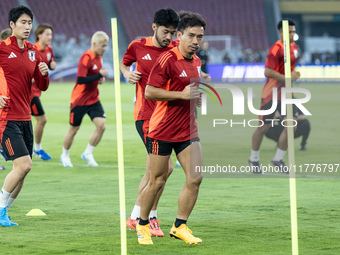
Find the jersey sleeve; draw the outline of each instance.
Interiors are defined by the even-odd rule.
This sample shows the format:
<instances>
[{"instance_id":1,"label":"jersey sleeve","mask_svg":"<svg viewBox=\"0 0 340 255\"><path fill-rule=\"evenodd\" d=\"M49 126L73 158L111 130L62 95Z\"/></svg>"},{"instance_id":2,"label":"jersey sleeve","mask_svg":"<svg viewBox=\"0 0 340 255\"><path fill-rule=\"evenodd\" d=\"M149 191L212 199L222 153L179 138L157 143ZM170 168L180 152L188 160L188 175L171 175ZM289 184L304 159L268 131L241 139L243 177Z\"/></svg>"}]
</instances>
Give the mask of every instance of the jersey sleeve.
<instances>
[{"instance_id":1,"label":"jersey sleeve","mask_svg":"<svg viewBox=\"0 0 340 255\"><path fill-rule=\"evenodd\" d=\"M149 85L151 85L160 88L164 85L165 85L167 81L171 78L171 66L173 55L172 57L170 52L166 52L166 53L161 55L157 60L153 66L150 73L147 83Z\"/></svg>"},{"instance_id":2,"label":"jersey sleeve","mask_svg":"<svg viewBox=\"0 0 340 255\"><path fill-rule=\"evenodd\" d=\"M267 57L265 65L265 67L268 67L274 70L275 70L280 60L281 55L280 46L278 45L274 45L269 51Z\"/></svg>"},{"instance_id":3,"label":"jersey sleeve","mask_svg":"<svg viewBox=\"0 0 340 255\"><path fill-rule=\"evenodd\" d=\"M78 66L77 77L86 77L88 73L88 71L90 64L90 56L87 54L83 54L85 55L82 55L78 63Z\"/></svg>"},{"instance_id":4,"label":"jersey sleeve","mask_svg":"<svg viewBox=\"0 0 340 255\"><path fill-rule=\"evenodd\" d=\"M128 47L126 52L123 57L123 64L126 66L131 66L137 59L136 55L136 51L137 41L132 41Z\"/></svg>"},{"instance_id":5,"label":"jersey sleeve","mask_svg":"<svg viewBox=\"0 0 340 255\"><path fill-rule=\"evenodd\" d=\"M43 91L45 91L48 89L49 85L49 80L48 75L44 76L41 73L39 69L39 65L41 62L41 57L38 51L36 50L35 49L36 59L37 59L35 68L33 76L34 79L38 88Z\"/></svg>"}]
</instances>

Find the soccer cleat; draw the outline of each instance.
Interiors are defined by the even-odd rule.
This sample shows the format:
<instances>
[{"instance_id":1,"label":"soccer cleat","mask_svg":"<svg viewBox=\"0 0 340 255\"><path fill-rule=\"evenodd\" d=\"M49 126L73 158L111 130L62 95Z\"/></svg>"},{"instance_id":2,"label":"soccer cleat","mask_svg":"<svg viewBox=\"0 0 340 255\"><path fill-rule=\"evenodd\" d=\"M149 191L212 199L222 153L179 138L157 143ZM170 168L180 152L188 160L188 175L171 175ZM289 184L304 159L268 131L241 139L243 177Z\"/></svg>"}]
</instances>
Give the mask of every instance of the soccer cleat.
<instances>
[{"instance_id":1,"label":"soccer cleat","mask_svg":"<svg viewBox=\"0 0 340 255\"><path fill-rule=\"evenodd\" d=\"M10 217L8 215L9 221L10 219L11 226L18 226L19 224L12 222Z\"/></svg>"},{"instance_id":2,"label":"soccer cleat","mask_svg":"<svg viewBox=\"0 0 340 255\"><path fill-rule=\"evenodd\" d=\"M129 217L126 222L126 226L135 231L136 231L136 226L138 222L138 219L134 220L130 218L132 217Z\"/></svg>"},{"instance_id":3,"label":"soccer cleat","mask_svg":"<svg viewBox=\"0 0 340 255\"><path fill-rule=\"evenodd\" d=\"M53 158L42 149L38 151L34 150L33 151L34 156L41 158L43 160L49 160Z\"/></svg>"},{"instance_id":4,"label":"soccer cleat","mask_svg":"<svg viewBox=\"0 0 340 255\"><path fill-rule=\"evenodd\" d=\"M170 231L170 237L177 238L175 239L180 239L184 241L188 244L199 244L203 241L199 238L195 237L192 235L192 231L185 225L187 224L182 224L177 228L175 227L175 223Z\"/></svg>"},{"instance_id":5,"label":"soccer cleat","mask_svg":"<svg viewBox=\"0 0 340 255\"><path fill-rule=\"evenodd\" d=\"M98 165L96 161L94 159L93 154L88 154L82 153L81 155L81 159L84 159L82 160L87 161L88 165L94 167L98 167Z\"/></svg>"},{"instance_id":6,"label":"soccer cleat","mask_svg":"<svg viewBox=\"0 0 340 255\"><path fill-rule=\"evenodd\" d=\"M282 173L284 173L289 174L289 170L288 168L282 160L278 161L276 161L272 160L271 163L273 166L278 167L279 167Z\"/></svg>"},{"instance_id":7,"label":"soccer cleat","mask_svg":"<svg viewBox=\"0 0 340 255\"><path fill-rule=\"evenodd\" d=\"M0 208L0 225L5 227L16 226L19 224L12 222L8 216L7 211L7 205L6 207Z\"/></svg>"},{"instance_id":8,"label":"soccer cleat","mask_svg":"<svg viewBox=\"0 0 340 255\"><path fill-rule=\"evenodd\" d=\"M177 167L181 167L181 165L177 159L175 166Z\"/></svg>"},{"instance_id":9,"label":"soccer cleat","mask_svg":"<svg viewBox=\"0 0 340 255\"><path fill-rule=\"evenodd\" d=\"M6 169L5 166L0 166L0 170L5 170Z\"/></svg>"},{"instance_id":10,"label":"soccer cleat","mask_svg":"<svg viewBox=\"0 0 340 255\"><path fill-rule=\"evenodd\" d=\"M60 160L64 167L73 167L73 163L72 165L70 158L66 156L61 155L60 158Z\"/></svg>"},{"instance_id":11,"label":"soccer cleat","mask_svg":"<svg viewBox=\"0 0 340 255\"><path fill-rule=\"evenodd\" d=\"M137 223L136 227L137 237L138 235L138 240L139 244L144 244L148 245L149 244L153 244L151 237L150 228L150 224L144 225L139 225L139 223Z\"/></svg>"},{"instance_id":12,"label":"soccer cleat","mask_svg":"<svg viewBox=\"0 0 340 255\"><path fill-rule=\"evenodd\" d=\"M153 218L149 220L150 222L150 232L152 236L161 237L165 236L164 235L164 234L160 228L159 223L160 222L157 218Z\"/></svg>"},{"instance_id":13,"label":"soccer cleat","mask_svg":"<svg viewBox=\"0 0 340 255\"><path fill-rule=\"evenodd\" d=\"M249 159L248 158L248 162L250 166L253 173L256 174L261 174L262 172L261 168L259 164L259 161L252 161Z\"/></svg>"},{"instance_id":14,"label":"soccer cleat","mask_svg":"<svg viewBox=\"0 0 340 255\"><path fill-rule=\"evenodd\" d=\"M300 150L303 151L307 150L307 148L305 144L301 144Z\"/></svg>"}]
</instances>

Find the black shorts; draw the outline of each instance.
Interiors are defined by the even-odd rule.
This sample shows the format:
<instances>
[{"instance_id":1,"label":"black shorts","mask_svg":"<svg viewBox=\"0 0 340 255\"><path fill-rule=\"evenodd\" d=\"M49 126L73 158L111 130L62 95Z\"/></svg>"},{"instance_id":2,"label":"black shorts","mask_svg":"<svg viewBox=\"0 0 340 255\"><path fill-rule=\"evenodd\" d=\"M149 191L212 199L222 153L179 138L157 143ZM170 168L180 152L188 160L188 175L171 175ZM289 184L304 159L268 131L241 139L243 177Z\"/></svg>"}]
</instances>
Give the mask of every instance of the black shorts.
<instances>
[{"instance_id":1,"label":"black shorts","mask_svg":"<svg viewBox=\"0 0 340 255\"><path fill-rule=\"evenodd\" d=\"M135 124L137 131L141 138L145 146L146 146L146 138L148 133L149 127L149 120L139 120L135 122Z\"/></svg>"},{"instance_id":2,"label":"black shorts","mask_svg":"<svg viewBox=\"0 0 340 255\"><path fill-rule=\"evenodd\" d=\"M33 134L31 121L7 121L7 123L4 123L4 129L0 129L1 144L6 156L6 160L14 160L20 157L28 155L32 158L33 140ZM3 125L3 123L0 124Z\"/></svg>"},{"instance_id":3,"label":"black shorts","mask_svg":"<svg viewBox=\"0 0 340 255\"><path fill-rule=\"evenodd\" d=\"M281 101L277 101L277 106L274 112L268 115L261 115L260 118L264 123L264 124L268 124L272 123L272 119L274 119L274 117L277 110L282 118L286 117L286 115L282 115L281 112ZM293 105L293 117L296 117L303 114L301 110L294 104ZM272 105L272 101L269 101L269 102L263 105L261 103L261 110L268 110L270 109Z\"/></svg>"},{"instance_id":4,"label":"black shorts","mask_svg":"<svg viewBox=\"0 0 340 255\"><path fill-rule=\"evenodd\" d=\"M165 156L172 154L172 150L173 148L176 154L177 155L190 145L195 142L199 142L200 141L199 137L188 140L181 142L170 142L158 140L154 140L150 138L147 135L146 141L146 145L148 153L149 154Z\"/></svg>"},{"instance_id":5,"label":"black shorts","mask_svg":"<svg viewBox=\"0 0 340 255\"><path fill-rule=\"evenodd\" d=\"M45 114L45 112L44 111L39 97L33 97L31 101L31 115L34 116L41 116Z\"/></svg>"},{"instance_id":6,"label":"black shorts","mask_svg":"<svg viewBox=\"0 0 340 255\"><path fill-rule=\"evenodd\" d=\"M80 125L85 114L88 114L91 119L92 120L97 117L105 118L105 113L101 104L100 101L99 101L94 104L85 106L76 106L70 110L70 125L75 126L80 126Z\"/></svg>"}]
</instances>

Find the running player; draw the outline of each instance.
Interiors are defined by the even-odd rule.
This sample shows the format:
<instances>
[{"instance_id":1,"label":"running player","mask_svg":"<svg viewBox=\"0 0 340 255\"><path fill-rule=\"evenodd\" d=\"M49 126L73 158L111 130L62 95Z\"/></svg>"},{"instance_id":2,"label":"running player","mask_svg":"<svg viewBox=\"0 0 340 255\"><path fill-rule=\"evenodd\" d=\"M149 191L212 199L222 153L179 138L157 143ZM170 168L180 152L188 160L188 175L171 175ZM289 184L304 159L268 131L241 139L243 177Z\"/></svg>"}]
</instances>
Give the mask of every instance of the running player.
<instances>
[{"instance_id":1,"label":"running player","mask_svg":"<svg viewBox=\"0 0 340 255\"><path fill-rule=\"evenodd\" d=\"M97 167L98 165L93 156L93 151L100 141L106 128L106 121L104 111L98 96L99 95L98 84L102 84L108 74L106 70L102 68L102 56L106 50L109 39L108 35L105 32L99 31L92 36L91 43L92 47L83 54L80 59L78 65L77 81L72 93L71 97L70 126L68 131L64 138L63 149L60 159L64 167L73 167L69 155L69 153L74 137L79 129L83 118L85 114L88 114L96 127L95 131L91 135L90 139L85 151L81 154L81 158L87 162L89 166Z\"/></svg>"},{"instance_id":2,"label":"running player","mask_svg":"<svg viewBox=\"0 0 340 255\"><path fill-rule=\"evenodd\" d=\"M206 23L199 14L192 13L180 21L177 34L179 41L179 46L161 55L158 59L151 71L145 92L145 98L157 101L155 109L151 117L147 139L147 147L150 158L150 179L142 194L141 218L136 227L139 244L153 244L150 233L148 216L154 203L158 191L163 187L168 175L167 168L169 157L174 149L186 175L186 181L178 199L178 212L176 220L170 232L170 236L184 240L186 243L197 244L203 241L193 236L191 231L186 224L188 218L197 200L199 187L202 180L202 174L194 170L196 165L202 165L202 152L199 140L195 115L195 102L200 97L200 93L193 82L200 80L200 74L201 62L195 54L202 43Z\"/></svg>"},{"instance_id":3,"label":"running player","mask_svg":"<svg viewBox=\"0 0 340 255\"><path fill-rule=\"evenodd\" d=\"M153 66L160 54L171 49L176 46L176 42L172 40L176 32L179 21L179 16L172 8L158 10L155 14L152 28L154 31L154 36L132 41L120 64L120 70L129 83L136 84L136 100L134 114L136 128L144 144L146 143L146 138L149 127L149 121L155 106L155 101L145 99L144 93L148 77ZM140 216L140 208L142 203L140 194L147 184L149 180L149 157L147 153L146 167L146 171L140 183L136 202L132 212L126 223L127 226L134 230ZM150 230L152 235L157 236L165 236L160 228L157 218L157 205L164 188L164 185L159 192L149 216L150 222ZM168 176L173 172L173 166L172 159L170 156L168 167ZM130 66L136 61L136 71L130 71Z\"/></svg>"},{"instance_id":4,"label":"running player","mask_svg":"<svg viewBox=\"0 0 340 255\"><path fill-rule=\"evenodd\" d=\"M34 141L35 139L33 154L38 157L44 160L50 160L52 157L43 150L42 147L41 142L44 129L47 119L43 108L40 99L41 94L41 90L37 86L35 81L32 86L32 91L31 98L32 96L31 105L31 115L35 117L36 121L37 121L34 130ZM42 62L45 62L48 66L50 70L54 70L56 67L56 62L54 58L52 47L50 46L52 38L53 31L53 27L48 24L39 24L35 30L36 42L34 45L38 50L42 59Z\"/></svg>"},{"instance_id":5,"label":"running player","mask_svg":"<svg viewBox=\"0 0 340 255\"><path fill-rule=\"evenodd\" d=\"M30 9L24 6L18 6L11 9L8 16L9 24L12 30L12 35L4 41L0 42L0 136L2 147L4 150L6 158L13 161L13 169L6 177L0 193L0 225L8 227L14 225L18 225L10 220L7 212L22 188L24 180L31 168L32 163L31 158L33 146L33 135L31 121L30 106L32 79L36 81L39 89L46 90L49 84L48 73L48 68L46 63L40 61L39 53L33 45L25 40L29 37L30 32L32 28L33 15Z\"/></svg>"},{"instance_id":6,"label":"running player","mask_svg":"<svg viewBox=\"0 0 340 255\"><path fill-rule=\"evenodd\" d=\"M248 161L254 173L261 173L261 169L259 163L260 146L264 135L271 126L271 120L274 116L277 110L281 116L281 88L285 86L284 63L284 48L283 41L282 20L278 23L277 27L280 33L281 39L276 42L270 49L267 58L265 66L265 75L268 79L261 93L261 110L267 110L271 108L272 104L272 92L273 88L277 88L277 96L278 101L276 110L270 115L260 116L260 118L265 124L255 129L252 138L252 148L250 157ZM296 80L300 77L300 73L294 70L298 54L298 46L292 41L295 34L295 24L293 20L288 20L289 26L290 51L291 59L291 72L292 81ZM288 145L287 142L287 128L285 128L279 138L276 154L275 155L271 162L275 166L281 167L283 170L285 165L283 161Z\"/></svg>"}]
</instances>

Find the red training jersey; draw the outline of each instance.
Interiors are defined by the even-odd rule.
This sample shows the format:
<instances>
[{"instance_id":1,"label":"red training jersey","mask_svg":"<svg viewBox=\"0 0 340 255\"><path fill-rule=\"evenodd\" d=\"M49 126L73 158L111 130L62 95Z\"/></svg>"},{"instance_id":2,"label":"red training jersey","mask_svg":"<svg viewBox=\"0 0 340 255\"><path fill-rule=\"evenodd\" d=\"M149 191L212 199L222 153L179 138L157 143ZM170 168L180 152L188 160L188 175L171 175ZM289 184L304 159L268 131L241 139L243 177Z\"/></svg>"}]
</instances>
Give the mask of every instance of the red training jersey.
<instances>
[{"instance_id":1,"label":"red training jersey","mask_svg":"<svg viewBox=\"0 0 340 255\"><path fill-rule=\"evenodd\" d=\"M98 86L99 79L90 83L84 84L78 84L77 81L72 93L71 98L70 103L71 101L71 109L77 106L83 106L90 105L94 104L99 101L99 96L98 98L99 93ZM96 57L94 53L89 48L81 57L78 63L78 68L77 77L86 77L95 75L99 73L100 69L102 69L102 56Z\"/></svg>"},{"instance_id":2,"label":"red training jersey","mask_svg":"<svg viewBox=\"0 0 340 255\"><path fill-rule=\"evenodd\" d=\"M284 46L282 41L278 40L269 50L266 61L265 66L270 68L281 74L285 74L284 69ZM278 100L281 100L281 88L285 86L285 82L270 78L268 78L266 83L261 93L262 105L266 104L272 100L272 90L275 86L278 88ZM298 55L298 46L294 42L290 44L291 71L294 70Z\"/></svg>"},{"instance_id":3,"label":"red training jersey","mask_svg":"<svg viewBox=\"0 0 340 255\"><path fill-rule=\"evenodd\" d=\"M17 41L15 36L11 36L4 41L0 41L0 95L8 97L11 99L6 99L7 105L2 109L0 109L0 120L1 122L9 120L16 121L31 121L31 94L32 78L34 78L39 89L44 91L48 88L49 82L48 76L44 77L40 72L38 65L41 62L39 52L31 43L24 41L25 46L23 49L19 48ZM1 125L1 130L5 125Z\"/></svg>"},{"instance_id":4,"label":"red training jersey","mask_svg":"<svg viewBox=\"0 0 340 255\"><path fill-rule=\"evenodd\" d=\"M136 71L142 73L141 79L137 82L136 87L136 101L134 111L134 117L135 121L140 120L149 120L153 112L156 103L152 100L146 100L144 94L147 83L148 78L152 68L160 54L171 49L178 44L174 41L171 42L168 47L164 48L159 48L154 46L152 42L152 37L144 38L132 41L128 47L126 52L123 58L123 64L127 66L131 66L136 61Z\"/></svg>"},{"instance_id":5,"label":"red training jersey","mask_svg":"<svg viewBox=\"0 0 340 255\"><path fill-rule=\"evenodd\" d=\"M37 49L39 52L41 59L41 61L46 63L49 67L51 62L51 61L55 60L52 47L48 45L44 50L42 49L41 48L38 42L37 42L33 44ZM36 82L34 82L31 89L31 98L36 97L40 97L41 95L41 91L37 86Z\"/></svg>"},{"instance_id":6,"label":"red training jersey","mask_svg":"<svg viewBox=\"0 0 340 255\"><path fill-rule=\"evenodd\" d=\"M195 113L195 106L196 100L175 100L173 101L157 101L155 109L151 117L149 127L149 132L148 136L153 139L171 142L181 142L198 137L197 127ZM150 74L147 84L170 91L183 91L186 86L193 82L201 80L200 79L201 60L195 55L193 55L193 59L185 59L179 51L178 47L175 48L161 55L155 64Z\"/></svg>"}]
</instances>

